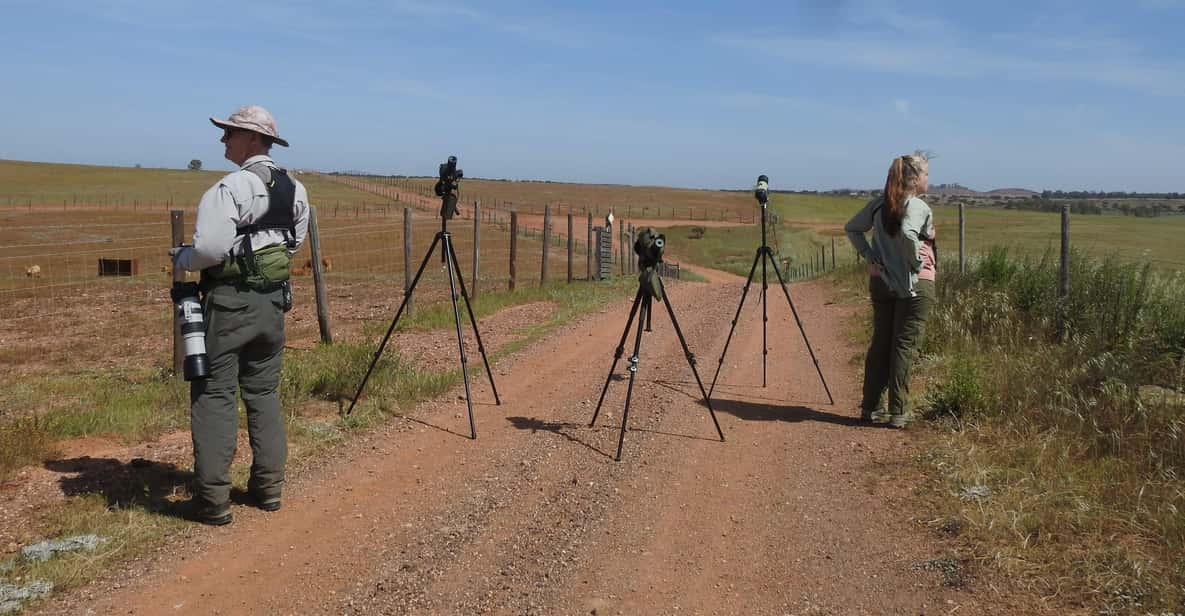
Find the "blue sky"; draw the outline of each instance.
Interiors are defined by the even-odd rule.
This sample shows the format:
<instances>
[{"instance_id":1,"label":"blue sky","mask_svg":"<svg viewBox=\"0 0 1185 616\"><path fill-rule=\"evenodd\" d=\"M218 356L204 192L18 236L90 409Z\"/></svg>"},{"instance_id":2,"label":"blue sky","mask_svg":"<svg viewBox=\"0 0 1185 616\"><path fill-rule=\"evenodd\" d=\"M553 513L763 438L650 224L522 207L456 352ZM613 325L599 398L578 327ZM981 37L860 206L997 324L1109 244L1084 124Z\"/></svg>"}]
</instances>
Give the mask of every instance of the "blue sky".
<instances>
[{"instance_id":1,"label":"blue sky","mask_svg":"<svg viewBox=\"0 0 1185 616\"><path fill-rule=\"evenodd\" d=\"M879 187L892 156L919 148L934 151L931 183L957 182L979 189L1003 188L1185 191L1185 36L1185 0L994 2L789 1L764 3L603 1L594 3L391 0L380 2L192 2L121 0L0 0L0 158L105 164L180 167L197 157L209 168L230 169L207 116L225 116L242 103L271 108L292 148L274 152L286 167L429 175L448 154L456 154L468 176L706 187L746 187L759 172L769 174L776 189Z\"/></svg>"}]
</instances>

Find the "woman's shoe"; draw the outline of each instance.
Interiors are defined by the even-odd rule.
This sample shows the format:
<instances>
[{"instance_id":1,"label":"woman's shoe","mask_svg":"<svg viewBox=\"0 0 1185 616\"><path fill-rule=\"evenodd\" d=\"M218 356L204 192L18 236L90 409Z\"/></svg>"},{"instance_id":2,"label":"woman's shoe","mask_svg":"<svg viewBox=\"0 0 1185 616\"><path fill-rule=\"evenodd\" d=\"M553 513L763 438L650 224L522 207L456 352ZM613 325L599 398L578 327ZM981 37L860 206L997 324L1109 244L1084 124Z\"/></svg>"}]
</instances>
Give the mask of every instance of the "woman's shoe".
<instances>
[{"instance_id":1,"label":"woman's shoe","mask_svg":"<svg viewBox=\"0 0 1185 616\"><path fill-rule=\"evenodd\" d=\"M862 410L860 417L861 422L866 423L884 423L889 421L889 414L884 409L877 409L879 410L869 411Z\"/></svg>"}]
</instances>

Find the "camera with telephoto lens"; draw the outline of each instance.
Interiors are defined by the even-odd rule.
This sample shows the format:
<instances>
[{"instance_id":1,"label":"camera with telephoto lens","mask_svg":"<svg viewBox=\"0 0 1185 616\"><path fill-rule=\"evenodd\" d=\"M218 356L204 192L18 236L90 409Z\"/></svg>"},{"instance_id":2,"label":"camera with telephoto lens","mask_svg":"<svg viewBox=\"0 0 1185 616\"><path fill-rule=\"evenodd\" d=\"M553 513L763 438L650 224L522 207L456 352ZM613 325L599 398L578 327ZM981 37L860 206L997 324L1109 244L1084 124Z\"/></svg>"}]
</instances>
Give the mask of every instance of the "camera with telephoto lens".
<instances>
[{"instance_id":1,"label":"camera with telephoto lens","mask_svg":"<svg viewBox=\"0 0 1185 616\"><path fill-rule=\"evenodd\" d=\"M186 381L209 378L209 361L205 344L205 327L202 306L198 298L199 288L198 284L193 282L174 282L170 292L180 325L184 351L183 374Z\"/></svg>"},{"instance_id":2,"label":"camera with telephoto lens","mask_svg":"<svg viewBox=\"0 0 1185 616\"><path fill-rule=\"evenodd\" d=\"M457 157L449 156L446 163L439 164L439 178L434 188L435 194L442 198L441 217L445 219L450 219L458 213L457 205L458 197L457 193L459 180L463 177L463 171L457 168Z\"/></svg>"},{"instance_id":3,"label":"camera with telephoto lens","mask_svg":"<svg viewBox=\"0 0 1185 616\"><path fill-rule=\"evenodd\" d=\"M758 178L754 193L754 195L760 204L765 205L768 201L768 177L762 173Z\"/></svg>"},{"instance_id":4,"label":"camera with telephoto lens","mask_svg":"<svg viewBox=\"0 0 1185 616\"><path fill-rule=\"evenodd\" d=\"M649 226L640 230L634 244L633 248L639 259L639 265L640 269L652 268L662 261L663 253L665 246L665 236Z\"/></svg>"}]
</instances>

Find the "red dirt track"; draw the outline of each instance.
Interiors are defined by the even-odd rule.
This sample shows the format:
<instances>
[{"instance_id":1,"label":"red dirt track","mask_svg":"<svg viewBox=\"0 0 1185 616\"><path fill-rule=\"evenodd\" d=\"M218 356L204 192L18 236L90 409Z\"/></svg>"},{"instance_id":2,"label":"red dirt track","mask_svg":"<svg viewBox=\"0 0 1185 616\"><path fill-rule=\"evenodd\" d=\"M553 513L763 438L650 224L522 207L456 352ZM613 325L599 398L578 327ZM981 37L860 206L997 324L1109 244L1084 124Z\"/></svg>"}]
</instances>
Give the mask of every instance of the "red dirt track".
<instances>
[{"instance_id":1,"label":"red dirt track","mask_svg":"<svg viewBox=\"0 0 1185 616\"><path fill-rule=\"evenodd\" d=\"M652 333L644 334L622 461L613 461L627 380L613 380L596 426L588 426L628 314L629 300L615 302L550 334L539 343L502 360L493 368L503 403L496 407L484 374L474 382L478 440L469 440L462 388L421 406L298 475L288 486L282 511L271 514L235 505L235 523L221 528L197 527L164 550L88 586L52 599L40 611L58 614L960 614L1032 613L975 579L964 589L947 588L938 573L921 570L919 563L948 555L939 540L910 521L905 504L912 488L882 478L902 475L915 438L911 433L857 425L858 370L850 360L860 352L844 333L854 306L831 303L827 282L793 284L791 292L837 403L830 406L788 307L776 285L769 289L768 387L761 387L762 337L759 285L752 286L712 402L727 440L720 443L664 309L656 302ZM706 386L710 384L740 296L742 278L705 270L709 283L670 283L670 297ZM627 376L624 356L616 371Z\"/></svg>"}]
</instances>

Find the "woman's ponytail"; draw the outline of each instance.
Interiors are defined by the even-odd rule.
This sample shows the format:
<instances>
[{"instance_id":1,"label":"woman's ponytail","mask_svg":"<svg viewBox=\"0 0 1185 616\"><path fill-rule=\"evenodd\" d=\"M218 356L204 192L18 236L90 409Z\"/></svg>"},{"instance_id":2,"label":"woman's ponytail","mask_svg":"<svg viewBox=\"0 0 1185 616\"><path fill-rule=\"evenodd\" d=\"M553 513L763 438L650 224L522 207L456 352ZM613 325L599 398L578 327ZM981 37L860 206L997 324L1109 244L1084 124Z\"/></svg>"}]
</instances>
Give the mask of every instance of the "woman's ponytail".
<instances>
[{"instance_id":1,"label":"woman's ponytail","mask_svg":"<svg viewBox=\"0 0 1185 616\"><path fill-rule=\"evenodd\" d=\"M906 201L904 178L904 161L902 157L896 157L891 164L884 189L884 206L882 210L882 225L886 232L892 237L896 236L900 231L905 211L905 199Z\"/></svg>"},{"instance_id":2,"label":"woman's ponytail","mask_svg":"<svg viewBox=\"0 0 1185 616\"><path fill-rule=\"evenodd\" d=\"M908 198L914 196L911 191L915 189L917 178L923 174L928 167L928 156L920 151L918 153L905 155L895 158L891 164L885 184L884 195L884 206L882 210L882 226L891 237L895 237L900 231L905 213L905 205Z\"/></svg>"}]
</instances>

